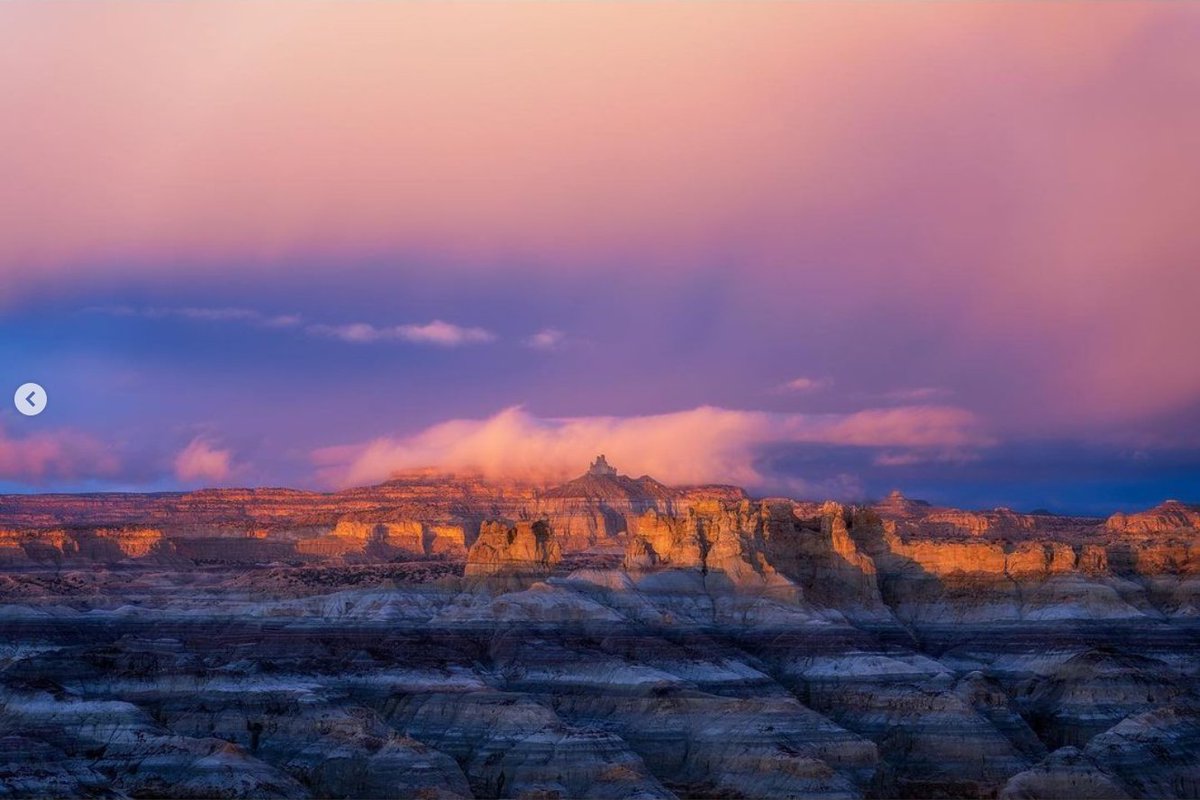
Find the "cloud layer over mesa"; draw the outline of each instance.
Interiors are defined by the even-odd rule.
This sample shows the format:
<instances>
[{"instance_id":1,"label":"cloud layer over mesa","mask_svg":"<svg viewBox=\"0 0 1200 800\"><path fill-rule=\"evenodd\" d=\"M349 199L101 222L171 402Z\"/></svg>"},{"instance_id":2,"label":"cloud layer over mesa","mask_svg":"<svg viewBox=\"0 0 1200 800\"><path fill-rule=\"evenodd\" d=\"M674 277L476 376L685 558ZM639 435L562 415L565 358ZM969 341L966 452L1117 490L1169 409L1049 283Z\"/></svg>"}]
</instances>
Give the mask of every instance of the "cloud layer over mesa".
<instances>
[{"instance_id":1,"label":"cloud layer over mesa","mask_svg":"<svg viewBox=\"0 0 1200 800\"><path fill-rule=\"evenodd\" d=\"M905 479L930 481L934 453L1011 489L1013 500L1054 502L1057 488L1020 482L1031 470L990 459L1052 447L1100 447L1132 471L1159 463L1162 491L1193 487L1200 472L1200 338L1190 321L1200 288L1200 159L1200 75L1193 55L1200 10L1183 4L535 4L132 4L94 6L12 3L0 7L0 97L13 124L0 129L0 351L15 384L36 376L55 396L51 421L6 421L7 446L50 457L10 462L1 481L113 475L116 484L167 486L233 477L277 483L377 477L384 466L429 461L520 466L534 457L490 455L493 441L559 465L608 440L636 467L630 432L712 461L645 462L683 478L785 480L795 448L851 448L865 460L829 468L854 474L869 493ZM921 408L940 435L970 429L964 442L917 448L876 435L884 424L910 431ZM196 442L237 456L236 468L196 449L194 469L179 470L175 458ZM85 469L83 441L112 442L104 464ZM1062 480L1082 488L1092 477L1082 465ZM313 472L313 451L344 454ZM451 439L460 433L481 450L470 458ZM1116 465L1093 500L1121 479Z\"/></svg>"},{"instance_id":2,"label":"cloud layer over mesa","mask_svg":"<svg viewBox=\"0 0 1200 800\"><path fill-rule=\"evenodd\" d=\"M604 451L632 475L649 474L669 483L690 484L728 482L755 487L787 485L786 476L763 473L757 462L765 445L812 444L898 449L914 460L968 457L975 448L989 444L972 415L960 409L933 406L867 410L849 414L776 414L703 407L673 413L635 417L538 418L520 408L505 409L485 419L444 421L408 437L381 437L362 444L328 447L313 454L326 479L336 485L349 486L380 482L402 471L432 467L540 482L560 481L575 476L594 454Z\"/></svg>"}]
</instances>

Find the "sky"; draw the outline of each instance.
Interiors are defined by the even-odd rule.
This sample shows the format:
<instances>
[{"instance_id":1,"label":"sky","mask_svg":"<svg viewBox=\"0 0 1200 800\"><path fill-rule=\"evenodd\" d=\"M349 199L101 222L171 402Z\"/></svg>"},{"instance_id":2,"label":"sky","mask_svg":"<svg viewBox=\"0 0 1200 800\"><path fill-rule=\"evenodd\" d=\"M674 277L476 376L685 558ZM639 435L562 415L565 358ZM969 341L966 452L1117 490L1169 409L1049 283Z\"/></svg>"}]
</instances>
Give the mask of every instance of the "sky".
<instances>
[{"instance_id":1,"label":"sky","mask_svg":"<svg viewBox=\"0 0 1200 800\"><path fill-rule=\"evenodd\" d=\"M1098 513L1145 507L1171 496L1200 502L1200 225L1200 60L1200 7L1173 3L537 3L359 4L259 2L44 4L0 4L0 371L6 384L42 383L50 402L37 418L0 409L0 491L166 490L235 485L284 485L328 489L379 482L405 469L435 467L548 483L578 474L599 451L624 472L676 483L735 482L761 494L868 499L896 489L943 504Z\"/></svg>"}]
</instances>

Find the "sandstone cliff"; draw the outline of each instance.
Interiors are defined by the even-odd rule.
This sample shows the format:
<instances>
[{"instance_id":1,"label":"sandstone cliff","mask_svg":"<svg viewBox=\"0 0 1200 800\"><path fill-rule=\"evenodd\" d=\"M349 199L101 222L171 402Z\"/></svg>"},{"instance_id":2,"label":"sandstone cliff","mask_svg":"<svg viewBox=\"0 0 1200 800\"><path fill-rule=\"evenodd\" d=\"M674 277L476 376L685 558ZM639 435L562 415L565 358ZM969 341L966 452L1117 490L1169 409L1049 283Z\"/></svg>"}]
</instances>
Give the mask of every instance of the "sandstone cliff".
<instances>
[{"instance_id":1,"label":"sandstone cliff","mask_svg":"<svg viewBox=\"0 0 1200 800\"><path fill-rule=\"evenodd\" d=\"M651 510L637 519L626 553L623 567L630 572L669 569L695 570L727 580L734 588L768 591L777 597L849 610L882 608L873 562L848 535L844 507L830 503L818 519L801 520L789 502L712 499L692 502L684 513L672 516Z\"/></svg>"},{"instance_id":2,"label":"sandstone cliff","mask_svg":"<svg viewBox=\"0 0 1200 800\"><path fill-rule=\"evenodd\" d=\"M181 495L0 498L0 795L117 797L779 797L1195 797L1200 795L1200 722L1197 718L1200 580L1195 529L1169 519L1133 533L1095 520L1004 511L960 512L894 496L872 507L749 497L728 487L671 488L605 471L558 493L427 474L337 494L234 489ZM548 508L572 528L569 543L536 510Z\"/></svg>"},{"instance_id":3,"label":"sandstone cliff","mask_svg":"<svg viewBox=\"0 0 1200 800\"><path fill-rule=\"evenodd\" d=\"M104 527L39 530L0 530L0 564L7 565L57 563L67 560L113 563L127 560L170 557L174 550L160 529L145 527Z\"/></svg>"},{"instance_id":4,"label":"sandstone cliff","mask_svg":"<svg viewBox=\"0 0 1200 800\"><path fill-rule=\"evenodd\" d=\"M619 473L600 456L584 475L539 494L532 510L532 515L549 521L567 550L580 550L614 544L621 548L624 541L621 537L630 532L639 516L651 511L664 514L683 513L696 502L708 502L714 499L739 500L747 498L743 491L734 487L669 487L647 476L634 479Z\"/></svg>"},{"instance_id":5,"label":"sandstone cliff","mask_svg":"<svg viewBox=\"0 0 1200 800\"><path fill-rule=\"evenodd\" d=\"M497 521L490 521L483 524L479 536L468 553L464 574L469 577L500 575L509 576L537 576L549 574L562 559L562 552L557 538L548 523L544 521L521 521L513 524Z\"/></svg>"}]
</instances>

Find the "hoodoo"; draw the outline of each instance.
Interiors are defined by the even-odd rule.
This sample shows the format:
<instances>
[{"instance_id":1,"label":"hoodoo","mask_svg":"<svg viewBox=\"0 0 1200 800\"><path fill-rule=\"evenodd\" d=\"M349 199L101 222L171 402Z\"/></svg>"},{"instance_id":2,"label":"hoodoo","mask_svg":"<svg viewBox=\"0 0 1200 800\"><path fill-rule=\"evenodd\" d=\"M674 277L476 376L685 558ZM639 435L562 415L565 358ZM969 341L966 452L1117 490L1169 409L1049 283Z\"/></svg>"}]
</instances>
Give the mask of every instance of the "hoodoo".
<instances>
[{"instance_id":1,"label":"hoodoo","mask_svg":"<svg viewBox=\"0 0 1200 800\"><path fill-rule=\"evenodd\" d=\"M604 454L600 454L593 462L590 466L587 474L591 476L602 477L614 477L618 475L617 470L608 463Z\"/></svg>"}]
</instances>

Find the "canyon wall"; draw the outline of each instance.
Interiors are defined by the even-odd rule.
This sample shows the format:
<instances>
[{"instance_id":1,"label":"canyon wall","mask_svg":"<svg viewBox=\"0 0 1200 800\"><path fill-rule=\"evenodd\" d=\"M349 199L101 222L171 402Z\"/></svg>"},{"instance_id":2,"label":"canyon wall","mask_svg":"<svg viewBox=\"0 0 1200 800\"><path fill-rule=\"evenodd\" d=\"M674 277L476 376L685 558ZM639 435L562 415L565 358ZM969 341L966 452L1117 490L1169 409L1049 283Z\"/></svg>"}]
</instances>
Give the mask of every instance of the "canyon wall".
<instances>
[{"instance_id":1,"label":"canyon wall","mask_svg":"<svg viewBox=\"0 0 1200 800\"><path fill-rule=\"evenodd\" d=\"M429 473L335 495L275 490L221 490L182 494L0 497L0 787L6 796L209 797L1004 797L1200 797L1200 534L1190 507L1177 503L1101 519L938 508L894 494L877 503L856 505L750 497L732 487L676 487L596 469L551 490Z\"/></svg>"}]
</instances>

